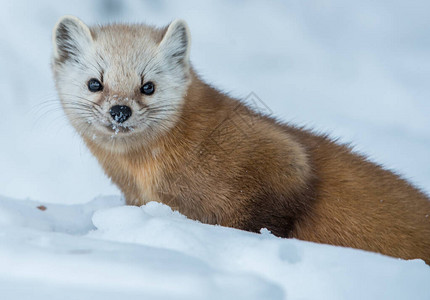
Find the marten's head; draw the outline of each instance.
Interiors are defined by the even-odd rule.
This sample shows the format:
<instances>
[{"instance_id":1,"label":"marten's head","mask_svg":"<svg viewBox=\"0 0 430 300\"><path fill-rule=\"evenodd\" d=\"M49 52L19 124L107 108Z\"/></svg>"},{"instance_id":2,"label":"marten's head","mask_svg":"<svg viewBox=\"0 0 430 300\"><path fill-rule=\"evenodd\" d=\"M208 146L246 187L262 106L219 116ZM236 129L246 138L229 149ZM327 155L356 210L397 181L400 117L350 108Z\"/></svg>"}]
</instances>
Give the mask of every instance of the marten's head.
<instances>
[{"instance_id":1,"label":"marten's head","mask_svg":"<svg viewBox=\"0 0 430 300\"><path fill-rule=\"evenodd\" d=\"M57 90L65 112L72 124L83 137L110 151L125 151L144 145L162 135L174 127L179 119L185 96L191 79L189 58L190 36L186 23L181 20L174 21L167 28L159 29L143 25L112 25L90 28L77 18L72 16L65 16L58 21L53 32L53 69Z\"/></svg>"}]
</instances>

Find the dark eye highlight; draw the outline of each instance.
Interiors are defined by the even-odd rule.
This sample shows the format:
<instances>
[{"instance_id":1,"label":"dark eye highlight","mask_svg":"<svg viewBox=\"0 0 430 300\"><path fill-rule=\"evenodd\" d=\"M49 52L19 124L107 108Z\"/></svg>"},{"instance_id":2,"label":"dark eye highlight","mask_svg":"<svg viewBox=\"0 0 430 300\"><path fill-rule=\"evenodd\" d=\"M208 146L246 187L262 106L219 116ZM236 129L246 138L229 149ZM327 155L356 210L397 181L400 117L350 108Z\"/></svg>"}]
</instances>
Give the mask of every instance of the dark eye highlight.
<instances>
[{"instance_id":1,"label":"dark eye highlight","mask_svg":"<svg viewBox=\"0 0 430 300\"><path fill-rule=\"evenodd\" d=\"M98 92L103 90L103 86L100 82L100 81L94 78L93 78L88 81L88 87L89 91L94 92Z\"/></svg>"},{"instance_id":2,"label":"dark eye highlight","mask_svg":"<svg viewBox=\"0 0 430 300\"><path fill-rule=\"evenodd\" d=\"M148 82L146 83L140 88L140 92L145 95L151 95L154 93L155 89L155 85L152 82Z\"/></svg>"}]
</instances>

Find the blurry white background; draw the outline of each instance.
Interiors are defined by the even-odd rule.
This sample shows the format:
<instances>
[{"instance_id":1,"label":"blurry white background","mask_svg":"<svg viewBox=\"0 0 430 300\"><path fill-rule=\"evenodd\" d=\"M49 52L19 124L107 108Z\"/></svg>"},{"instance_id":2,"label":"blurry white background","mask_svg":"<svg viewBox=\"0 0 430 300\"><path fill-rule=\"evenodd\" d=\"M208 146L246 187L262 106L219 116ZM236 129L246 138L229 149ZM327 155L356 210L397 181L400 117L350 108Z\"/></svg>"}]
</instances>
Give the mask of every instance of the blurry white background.
<instances>
[{"instance_id":1,"label":"blurry white background","mask_svg":"<svg viewBox=\"0 0 430 300\"><path fill-rule=\"evenodd\" d=\"M99 194L120 194L104 175L97 163L68 123L59 106L50 70L51 44L51 31L58 18L66 13L76 15L89 25L110 22L143 22L163 27L176 18L186 19L190 27L192 36L191 60L198 72L213 85L238 97L245 97L253 90L280 119L328 133L343 142L352 142L358 151L369 155L371 159L395 170L430 193L430 20L430 2L425 0L405 1L350 1L338 0L316 1L136 1L11 1L1 0L0 5L0 195L16 198L29 198L46 202L69 203L87 202Z\"/></svg>"}]
</instances>

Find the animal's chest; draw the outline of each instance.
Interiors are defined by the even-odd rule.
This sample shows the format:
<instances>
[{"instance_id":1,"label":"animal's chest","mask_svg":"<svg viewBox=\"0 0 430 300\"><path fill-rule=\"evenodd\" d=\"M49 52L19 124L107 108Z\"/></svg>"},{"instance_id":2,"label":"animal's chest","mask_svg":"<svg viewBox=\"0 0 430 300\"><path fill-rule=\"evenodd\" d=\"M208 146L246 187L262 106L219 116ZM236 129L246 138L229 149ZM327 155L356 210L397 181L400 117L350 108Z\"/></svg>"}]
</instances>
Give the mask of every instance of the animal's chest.
<instances>
[{"instance_id":1,"label":"animal's chest","mask_svg":"<svg viewBox=\"0 0 430 300\"><path fill-rule=\"evenodd\" d=\"M116 161L117 168L108 168L108 172L113 181L117 184L125 196L127 204L132 205L142 205L152 201L156 201L160 202L157 192L159 184L161 171L160 167L156 165L153 161L145 162L138 162L121 158Z\"/></svg>"}]
</instances>

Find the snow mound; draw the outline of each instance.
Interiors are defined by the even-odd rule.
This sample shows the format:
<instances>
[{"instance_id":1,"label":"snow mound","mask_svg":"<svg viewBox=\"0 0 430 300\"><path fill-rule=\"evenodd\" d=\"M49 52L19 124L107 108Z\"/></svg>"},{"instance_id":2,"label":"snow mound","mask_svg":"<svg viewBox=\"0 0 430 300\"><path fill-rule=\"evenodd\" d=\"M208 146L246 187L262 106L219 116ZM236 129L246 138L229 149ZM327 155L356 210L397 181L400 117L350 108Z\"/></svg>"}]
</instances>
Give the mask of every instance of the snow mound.
<instances>
[{"instance_id":1,"label":"snow mound","mask_svg":"<svg viewBox=\"0 0 430 300\"><path fill-rule=\"evenodd\" d=\"M188 219L164 205L153 202L141 207L125 206L119 197L100 197L86 204L69 205L49 204L27 200L16 200L0 197L0 287L3 299L229 299L430 299L430 268L420 260L406 261L364 251L318 244L291 239L276 238L266 228L259 234L218 226L209 225Z\"/></svg>"}]
</instances>

